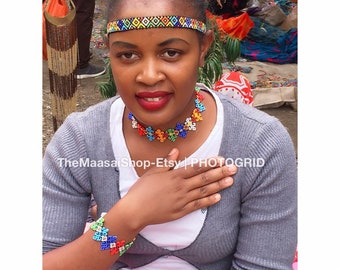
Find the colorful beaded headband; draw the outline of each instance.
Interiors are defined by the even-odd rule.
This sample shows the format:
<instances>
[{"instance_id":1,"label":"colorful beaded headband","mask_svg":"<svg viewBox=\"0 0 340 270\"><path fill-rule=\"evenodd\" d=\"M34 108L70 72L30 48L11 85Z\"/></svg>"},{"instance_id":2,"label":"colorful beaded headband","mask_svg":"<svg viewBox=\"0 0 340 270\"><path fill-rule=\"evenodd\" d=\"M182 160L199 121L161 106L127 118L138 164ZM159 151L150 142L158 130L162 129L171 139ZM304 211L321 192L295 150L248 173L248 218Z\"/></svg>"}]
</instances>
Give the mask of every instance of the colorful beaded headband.
<instances>
[{"instance_id":1,"label":"colorful beaded headband","mask_svg":"<svg viewBox=\"0 0 340 270\"><path fill-rule=\"evenodd\" d=\"M206 30L206 24L201 21L187 17L170 15L171 16L159 16L139 17L125 18L114 21L108 22L107 27L107 34L116 32L134 30L150 28L186 28L196 30L205 34Z\"/></svg>"}]
</instances>

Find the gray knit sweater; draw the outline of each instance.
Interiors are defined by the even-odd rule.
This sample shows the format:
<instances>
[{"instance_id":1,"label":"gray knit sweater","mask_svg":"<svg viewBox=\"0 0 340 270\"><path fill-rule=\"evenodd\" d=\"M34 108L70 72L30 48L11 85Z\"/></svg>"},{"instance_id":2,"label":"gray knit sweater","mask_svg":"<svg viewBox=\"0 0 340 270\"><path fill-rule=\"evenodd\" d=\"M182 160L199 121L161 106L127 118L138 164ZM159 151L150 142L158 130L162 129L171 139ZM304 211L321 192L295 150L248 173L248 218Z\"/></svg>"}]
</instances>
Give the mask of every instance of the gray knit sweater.
<instances>
[{"instance_id":1,"label":"gray knit sweater","mask_svg":"<svg viewBox=\"0 0 340 270\"><path fill-rule=\"evenodd\" d=\"M139 235L134 244L110 269L119 269L123 267L135 268L147 264L161 256L175 255L201 270L238 269L262 270L267 269L291 269L297 242L297 179L296 156L290 136L284 127L277 119L249 106L217 93L221 100L224 108L224 133L219 154L239 165L238 172L235 176L233 186L221 192L222 200L217 204L208 208L206 219L200 233L191 245L181 250L171 251L160 248ZM95 196L99 213L106 212L120 199L119 188L119 168L115 167L110 135L110 107L117 97L113 97L89 108L84 112L72 113L57 131L47 148L43 161L43 253L59 247L79 237L83 232L87 216L91 193Z\"/></svg>"}]
</instances>

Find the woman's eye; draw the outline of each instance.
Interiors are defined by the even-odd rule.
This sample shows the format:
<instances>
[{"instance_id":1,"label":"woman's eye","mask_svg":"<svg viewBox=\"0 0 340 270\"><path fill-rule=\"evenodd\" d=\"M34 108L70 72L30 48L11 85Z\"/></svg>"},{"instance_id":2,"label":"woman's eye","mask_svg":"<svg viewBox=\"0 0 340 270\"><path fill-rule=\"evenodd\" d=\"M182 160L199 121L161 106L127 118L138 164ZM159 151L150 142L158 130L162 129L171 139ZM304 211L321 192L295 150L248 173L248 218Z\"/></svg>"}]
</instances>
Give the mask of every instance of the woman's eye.
<instances>
[{"instance_id":1,"label":"woman's eye","mask_svg":"<svg viewBox=\"0 0 340 270\"><path fill-rule=\"evenodd\" d=\"M130 52L126 53L121 54L121 57L124 59L134 59L132 58L137 56L133 53L131 52Z\"/></svg>"},{"instance_id":2,"label":"woman's eye","mask_svg":"<svg viewBox=\"0 0 340 270\"><path fill-rule=\"evenodd\" d=\"M180 55L180 53L178 51L174 50L168 50L164 52L163 55L164 57L173 58L174 58Z\"/></svg>"}]
</instances>

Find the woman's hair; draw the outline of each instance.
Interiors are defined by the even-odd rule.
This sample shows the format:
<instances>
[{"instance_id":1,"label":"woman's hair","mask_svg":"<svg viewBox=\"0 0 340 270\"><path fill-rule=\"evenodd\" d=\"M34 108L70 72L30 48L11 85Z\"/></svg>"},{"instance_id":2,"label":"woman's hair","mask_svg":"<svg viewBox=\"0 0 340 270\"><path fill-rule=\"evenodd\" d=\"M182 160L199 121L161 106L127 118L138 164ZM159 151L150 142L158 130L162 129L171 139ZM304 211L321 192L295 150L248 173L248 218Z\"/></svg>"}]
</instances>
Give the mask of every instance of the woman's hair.
<instances>
[{"instance_id":1,"label":"woman's hair","mask_svg":"<svg viewBox=\"0 0 340 270\"><path fill-rule=\"evenodd\" d=\"M208 6L208 4L206 0L172 0L175 4L175 2L179 2L188 6L191 10L195 11L196 15L194 18L206 23L206 13L205 13ZM108 0L109 3L108 8L107 18L109 21L112 16L116 18L120 15L119 14L120 6L123 1L128 1L126 0ZM145 2L150 1L154 2L156 0L140 0ZM180 14L171 14L174 15L182 15ZM154 15L158 15L160 14L156 14Z\"/></svg>"}]
</instances>

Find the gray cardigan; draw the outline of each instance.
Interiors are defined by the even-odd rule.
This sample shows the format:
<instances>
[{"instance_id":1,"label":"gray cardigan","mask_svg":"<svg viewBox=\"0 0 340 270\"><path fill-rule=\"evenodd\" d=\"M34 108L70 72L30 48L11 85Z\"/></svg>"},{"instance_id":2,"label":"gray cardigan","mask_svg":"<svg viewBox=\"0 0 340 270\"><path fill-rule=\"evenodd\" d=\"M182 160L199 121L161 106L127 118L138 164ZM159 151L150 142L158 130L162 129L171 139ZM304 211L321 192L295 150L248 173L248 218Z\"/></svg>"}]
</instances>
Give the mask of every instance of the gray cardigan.
<instances>
[{"instance_id":1,"label":"gray cardigan","mask_svg":"<svg viewBox=\"0 0 340 270\"><path fill-rule=\"evenodd\" d=\"M295 150L288 132L277 119L261 111L217 93L221 100L224 108L224 133L219 154L236 163L239 167L232 187L222 191L222 200L217 204L208 208L206 219L200 233L191 245L181 250L171 251L157 247L139 234L134 244L110 269L118 269L125 267L133 268L145 265L161 256L174 255L203 270L232 269L291 269L297 242L297 170ZM43 253L59 247L79 237L83 232L87 216L92 193L98 205L98 213L106 212L120 199L119 188L119 168L115 167L114 159L110 137L110 107L117 97L113 97L89 108L84 112L72 113L57 131L46 149L43 161Z\"/></svg>"}]
</instances>

